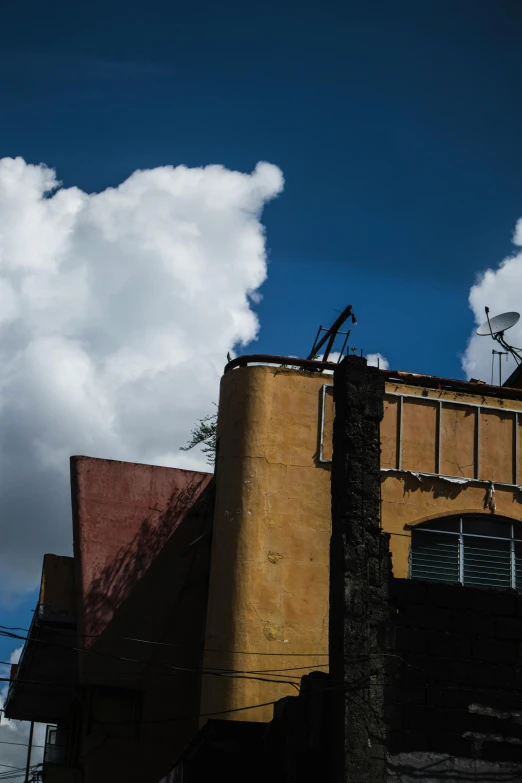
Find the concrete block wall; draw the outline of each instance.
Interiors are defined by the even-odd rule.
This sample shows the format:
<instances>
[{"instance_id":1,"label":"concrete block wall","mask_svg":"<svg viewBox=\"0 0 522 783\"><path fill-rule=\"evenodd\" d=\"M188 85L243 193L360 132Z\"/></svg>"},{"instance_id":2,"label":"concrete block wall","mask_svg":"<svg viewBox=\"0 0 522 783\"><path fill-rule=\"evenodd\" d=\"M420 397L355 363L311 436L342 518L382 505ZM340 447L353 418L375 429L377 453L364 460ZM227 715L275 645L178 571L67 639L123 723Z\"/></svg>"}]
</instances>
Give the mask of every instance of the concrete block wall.
<instances>
[{"instance_id":1,"label":"concrete block wall","mask_svg":"<svg viewBox=\"0 0 522 783\"><path fill-rule=\"evenodd\" d=\"M518 783L522 782L522 597L512 591L497 591L393 578L390 565L389 536L381 529L380 434L385 387L376 369L367 367L364 359L349 357L340 364L334 375L335 417L333 431L331 568L330 581L330 642L332 697L331 751L334 783L460 783L467 781Z\"/></svg>"},{"instance_id":2,"label":"concrete block wall","mask_svg":"<svg viewBox=\"0 0 522 783\"><path fill-rule=\"evenodd\" d=\"M390 586L391 625L388 674L385 690L388 749L391 753L428 751L494 762L522 762L522 597L514 592L488 590L452 585L393 579Z\"/></svg>"}]
</instances>

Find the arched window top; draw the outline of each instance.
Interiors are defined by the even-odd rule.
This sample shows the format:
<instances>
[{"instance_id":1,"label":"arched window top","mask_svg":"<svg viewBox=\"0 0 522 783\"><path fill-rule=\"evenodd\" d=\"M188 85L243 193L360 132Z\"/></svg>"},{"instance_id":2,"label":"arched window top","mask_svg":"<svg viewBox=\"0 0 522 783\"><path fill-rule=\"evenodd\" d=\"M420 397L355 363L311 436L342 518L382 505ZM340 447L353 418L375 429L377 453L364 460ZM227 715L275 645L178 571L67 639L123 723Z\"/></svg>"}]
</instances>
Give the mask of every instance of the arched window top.
<instances>
[{"instance_id":1,"label":"arched window top","mask_svg":"<svg viewBox=\"0 0 522 783\"><path fill-rule=\"evenodd\" d=\"M416 526L412 531L410 578L457 583L473 586L503 589L516 589L522 592L522 523L504 518L493 518L489 515L464 515L433 520Z\"/></svg>"}]
</instances>

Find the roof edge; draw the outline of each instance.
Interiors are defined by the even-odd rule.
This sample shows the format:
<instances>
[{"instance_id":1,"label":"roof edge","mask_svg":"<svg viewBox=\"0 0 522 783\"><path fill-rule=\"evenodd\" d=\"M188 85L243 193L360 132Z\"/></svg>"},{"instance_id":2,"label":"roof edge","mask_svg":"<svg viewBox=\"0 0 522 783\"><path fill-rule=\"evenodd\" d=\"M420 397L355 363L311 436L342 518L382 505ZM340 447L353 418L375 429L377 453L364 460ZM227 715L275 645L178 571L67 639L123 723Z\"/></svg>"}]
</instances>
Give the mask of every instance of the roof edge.
<instances>
[{"instance_id":1,"label":"roof edge","mask_svg":"<svg viewBox=\"0 0 522 783\"><path fill-rule=\"evenodd\" d=\"M396 379L404 383L426 387L445 389L508 399L522 399L522 390L514 387L492 385L480 382L460 380L395 370L387 370L375 368L388 380ZM225 374L234 369L252 364L270 365L274 364L305 369L319 373L325 370L334 371L339 365L335 362L325 362L278 355L255 354L239 356L229 362L224 369Z\"/></svg>"}]
</instances>

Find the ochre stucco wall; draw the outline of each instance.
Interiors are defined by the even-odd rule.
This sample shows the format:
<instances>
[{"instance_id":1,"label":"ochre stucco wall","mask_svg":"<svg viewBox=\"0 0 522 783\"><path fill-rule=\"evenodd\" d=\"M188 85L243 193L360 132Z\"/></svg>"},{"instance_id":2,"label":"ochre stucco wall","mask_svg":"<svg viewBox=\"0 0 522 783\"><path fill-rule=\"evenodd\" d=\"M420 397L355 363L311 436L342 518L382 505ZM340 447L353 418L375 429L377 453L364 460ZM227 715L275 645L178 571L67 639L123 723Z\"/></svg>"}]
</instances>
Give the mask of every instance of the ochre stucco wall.
<instances>
[{"instance_id":1,"label":"ochre stucco wall","mask_svg":"<svg viewBox=\"0 0 522 783\"><path fill-rule=\"evenodd\" d=\"M504 410L522 410L522 401L466 394L445 390L436 390L387 382L386 392L414 395L416 399L403 399L402 467L409 471L434 472L436 464L438 399L444 400L441 433L441 474L466 478L474 478L476 441L476 405L492 406L496 411L482 410L480 417L480 445L479 478L489 481L510 483L514 481L514 441L518 440L519 463L517 483L522 483L522 416L515 431L514 415ZM383 472L381 526L392 535L390 543L394 575L400 578L407 578L411 526L437 517L462 513L493 513L484 507L489 487L482 485L460 485L437 478L424 478L420 481L413 476ZM386 396L385 412L381 427L382 466L389 468L398 465L398 397ZM496 514L522 521L522 492L495 485ZM471 405L451 405L452 401Z\"/></svg>"},{"instance_id":2,"label":"ochre stucco wall","mask_svg":"<svg viewBox=\"0 0 522 783\"><path fill-rule=\"evenodd\" d=\"M205 714L263 703L297 693L291 685L253 680L253 676L274 679L295 678L327 662L328 633L329 547L331 522L330 503L330 465L318 462L322 385L334 383L331 376L265 366L251 366L233 370L222 378L218 432L219 440L216 479L216 498L204 665L244 672L245 678L227 679L203 675L201 712ZM398 466L398 401L388 393L412 394L416 399L403 402L402 466L409 471L436 472L438 400L490 405L499 412L481 412L480 478L511 483L513 476L514 417L501 409L522 410L522 401L508 401L476 395L387 382L384 420L381 426L382 468ZM458 513L485 513L486 486L452 484L436 477L419 480L409 475L382 472L382 527L390 533L394 575L407 578L411 526L431 518ZM465 477L474 477L475 409L451 405L443 409L440 473ZM522 493L496 487L496 514L522 520ZM333 399L329 388L325 408L324 459L332 459ZM222 716L244 720L270 720L272 707L241 711ZM518 482L522 484L522 428L516 431L520 461Z\"/></svg>"},{"instance_id":3,"label":"ochre stucco wall","mask_svg":"<svg viewBox=\"0 0 522 783\"><path fill-rule=\"evenodd\" d=\"M265 366L249 366L229 372L222 379L219 414L215 512L206 635L206 648L228 652L206 652L205 667L212 666L250 672L263 679L290 679L297 684L308 668L326 671L328 636L329 549L330 529L330 465L318 462L321 388L329 376ZM297 692L292 685L249 679L229 679L203 676L202 714L272 701ZM225 716L242 720L270 720L273 708L237 712ZM327 409L327 447L331 455L331 397Z\"/></svg>"}]
</instances>

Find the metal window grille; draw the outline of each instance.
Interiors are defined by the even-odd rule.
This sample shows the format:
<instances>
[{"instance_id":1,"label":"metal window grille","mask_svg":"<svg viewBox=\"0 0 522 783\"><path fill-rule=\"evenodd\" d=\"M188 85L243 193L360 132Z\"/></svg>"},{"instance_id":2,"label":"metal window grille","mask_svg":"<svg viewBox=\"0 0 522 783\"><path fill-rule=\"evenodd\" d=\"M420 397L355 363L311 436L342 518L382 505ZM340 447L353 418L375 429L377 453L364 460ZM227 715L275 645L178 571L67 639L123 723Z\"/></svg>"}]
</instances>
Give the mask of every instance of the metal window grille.
<instances>
[{"instance_id":1,"label":"metal window grille","mask_svg":"<svg viewBox=\"0 0 522 783\"><path fill-rule=\"evenodd\" d=\"M488 517L461 517L433 521L412 529L410 565L410 578L463 584L473 586L505 589L514 588L522 593L522 526L501 520L492 520Z\"/></svg>"}]
</instances>

